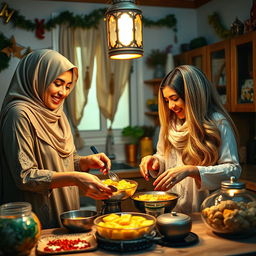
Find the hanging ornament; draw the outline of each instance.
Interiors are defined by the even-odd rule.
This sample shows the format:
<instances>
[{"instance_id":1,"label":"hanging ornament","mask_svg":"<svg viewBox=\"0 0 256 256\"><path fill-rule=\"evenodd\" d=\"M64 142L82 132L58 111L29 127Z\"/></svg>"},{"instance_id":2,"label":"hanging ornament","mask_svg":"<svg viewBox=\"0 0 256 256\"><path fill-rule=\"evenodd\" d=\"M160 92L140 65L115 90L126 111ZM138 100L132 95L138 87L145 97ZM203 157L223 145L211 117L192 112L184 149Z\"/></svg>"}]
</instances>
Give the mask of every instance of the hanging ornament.
<instances>
[{"instance_id":1,"label":"hanging ornament","mask_svg":"<svg viewBox=\"0 0 256 256\"><path fill-rule=\"evenodd\" d=\"M40 20L39 21L36 17L35 21L36 23L36 29L35 33L37 38L42 39L46 38L45 37L44 34L45 33L44 26L44 21L45 21L44 19Z\"/></svg>"},{"instance_id":2,"label":"hanging ornament","mask_svg":"<svg viewBox=\"0 0 256 256\"><path fill-rule=\"evenodd\" d=\"M2 6L4 7L0 10L0 17L4 17L2 18L5 19L5 23L8 23L9 22L11 18L14 13L14 10L9 11L7 8L8 8L8 5L6 3Z\"/></svg>"},{"instance_id":3,"label":"hanging ornament","mask_svg":"<svg viewBox=\"0 0 256 256\"><path fill-rule=\"evenodd\" d=\"M5 48L0 51L4 53L9 57L11 56L16 57L21 59L23 57L23 53L22 55L21 52L24 48L24 47L19 46L16 44L16 40L15 39L13 35L10 40L11 42L11 46Z\"/></svg>"}]
</instances>

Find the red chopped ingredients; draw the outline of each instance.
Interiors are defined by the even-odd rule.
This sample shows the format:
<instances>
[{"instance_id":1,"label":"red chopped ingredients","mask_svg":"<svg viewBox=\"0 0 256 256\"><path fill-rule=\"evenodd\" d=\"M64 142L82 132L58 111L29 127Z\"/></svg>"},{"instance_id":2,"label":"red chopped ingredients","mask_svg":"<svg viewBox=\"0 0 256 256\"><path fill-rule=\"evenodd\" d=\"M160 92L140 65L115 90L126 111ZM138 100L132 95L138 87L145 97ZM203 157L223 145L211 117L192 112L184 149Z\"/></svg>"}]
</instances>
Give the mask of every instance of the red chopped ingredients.
<instances>
[{"instance_id":1,"label":"red chopped ingredients","mask_svg":"<svg viewBox=\"0 0 256 256\"><path fill-rule=\"evenodd\" d=\"M86 248L90 247L90 243L85 240L78 239L71 240L73 239L55 239L48 242L46 248L45 246L44 251L49 252L65 251L76 250L86 249Z\"/></svg>"}]
</instances>

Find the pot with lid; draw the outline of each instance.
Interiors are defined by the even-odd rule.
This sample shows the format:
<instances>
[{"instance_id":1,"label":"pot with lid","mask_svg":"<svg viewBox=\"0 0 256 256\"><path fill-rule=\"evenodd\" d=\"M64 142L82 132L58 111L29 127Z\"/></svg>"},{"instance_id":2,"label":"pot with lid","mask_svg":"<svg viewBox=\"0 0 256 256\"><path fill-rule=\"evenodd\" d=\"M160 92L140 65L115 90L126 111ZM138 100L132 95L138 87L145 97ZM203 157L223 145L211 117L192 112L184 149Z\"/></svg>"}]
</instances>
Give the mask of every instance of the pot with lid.
<instances>
[{"instance_id":1,"label":"pot with lid","mask_svg":"<svg viewBox=\"0 0 256 256\"><path fill-rule=\"evenodd\" d=\"M204 200L201 206L201 215L204 222L211 230L218 234L225 235L248 235L255 232L256 226L256 194L247 190L244 183L236 180L233 175L229 180L221 182L221 189L216 191Z\"/></svg>"},{"instance_id":2,"label":"pot with lid","mask_svg":"<svg viewBox=\"0 0 256 256\"><path fill-rule=\"evenodd\" d=\"M180 213L173 212L169 213L163 214L157 217L156 225L158 229L159 232L168 240L178 240L182 239L188 235L191 230L192 225L192 221L190 216Z\"/></svg>"}]
</instances>

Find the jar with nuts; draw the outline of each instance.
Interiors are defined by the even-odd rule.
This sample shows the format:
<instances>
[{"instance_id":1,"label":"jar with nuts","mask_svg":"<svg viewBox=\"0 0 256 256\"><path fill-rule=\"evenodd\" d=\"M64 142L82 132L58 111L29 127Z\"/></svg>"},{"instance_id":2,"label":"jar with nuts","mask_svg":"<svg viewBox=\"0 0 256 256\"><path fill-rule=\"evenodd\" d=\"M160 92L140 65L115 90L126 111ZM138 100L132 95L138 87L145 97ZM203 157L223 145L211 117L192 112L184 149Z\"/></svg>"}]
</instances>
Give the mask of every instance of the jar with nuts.
<instances>
[{"instance_id":1,"label":"jar with nuts","mask_svg":"<svg viewBox=\"0 0 256 256\"><path fill-rule=\"evenodd\" d=\"M246 189L244 183L236 181L233 175L229 181L223 181L221 184L221 189L213 193L208 197L204 200L201 206L201 215L204 222L212 231L218 234L223 235L230 235L241 236L254 234L256 229L256 194Z\"/></svg>"}]
</instances>

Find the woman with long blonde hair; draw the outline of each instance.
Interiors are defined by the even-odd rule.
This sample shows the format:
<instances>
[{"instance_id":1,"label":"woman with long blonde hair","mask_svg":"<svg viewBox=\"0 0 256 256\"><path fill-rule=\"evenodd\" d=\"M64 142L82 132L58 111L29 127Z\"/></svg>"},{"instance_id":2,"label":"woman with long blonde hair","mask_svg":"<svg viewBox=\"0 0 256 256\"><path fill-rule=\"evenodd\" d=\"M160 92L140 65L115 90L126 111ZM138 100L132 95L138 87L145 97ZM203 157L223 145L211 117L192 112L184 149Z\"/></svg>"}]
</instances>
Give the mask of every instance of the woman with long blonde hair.
<instances>
[{"instance_id":1,"label":"woman with long blonde hair","mask_svg":"<svg viewBox=\"0 0 256 256\"><path fill-rule=\"evenodd\" d=\"M160 131L156 154L144 157L141 162L140 167L140 172L147 181L150 175L156 179L153 184L156 190L160 190L164 191L169 190L180 195L177 205L174 210L187 213L200 210L200 206L205 197L209 195L209 191L220 188L221 181L227 180L232 176L239 178L241 171L238 154L238 134L235 126L230 116L221 103L216 89L199 69L190 65L183 65L176 68L166 75L161 84L159 90L159 98L158 102L159 108Z\"/></svg>"}]
</instances>

